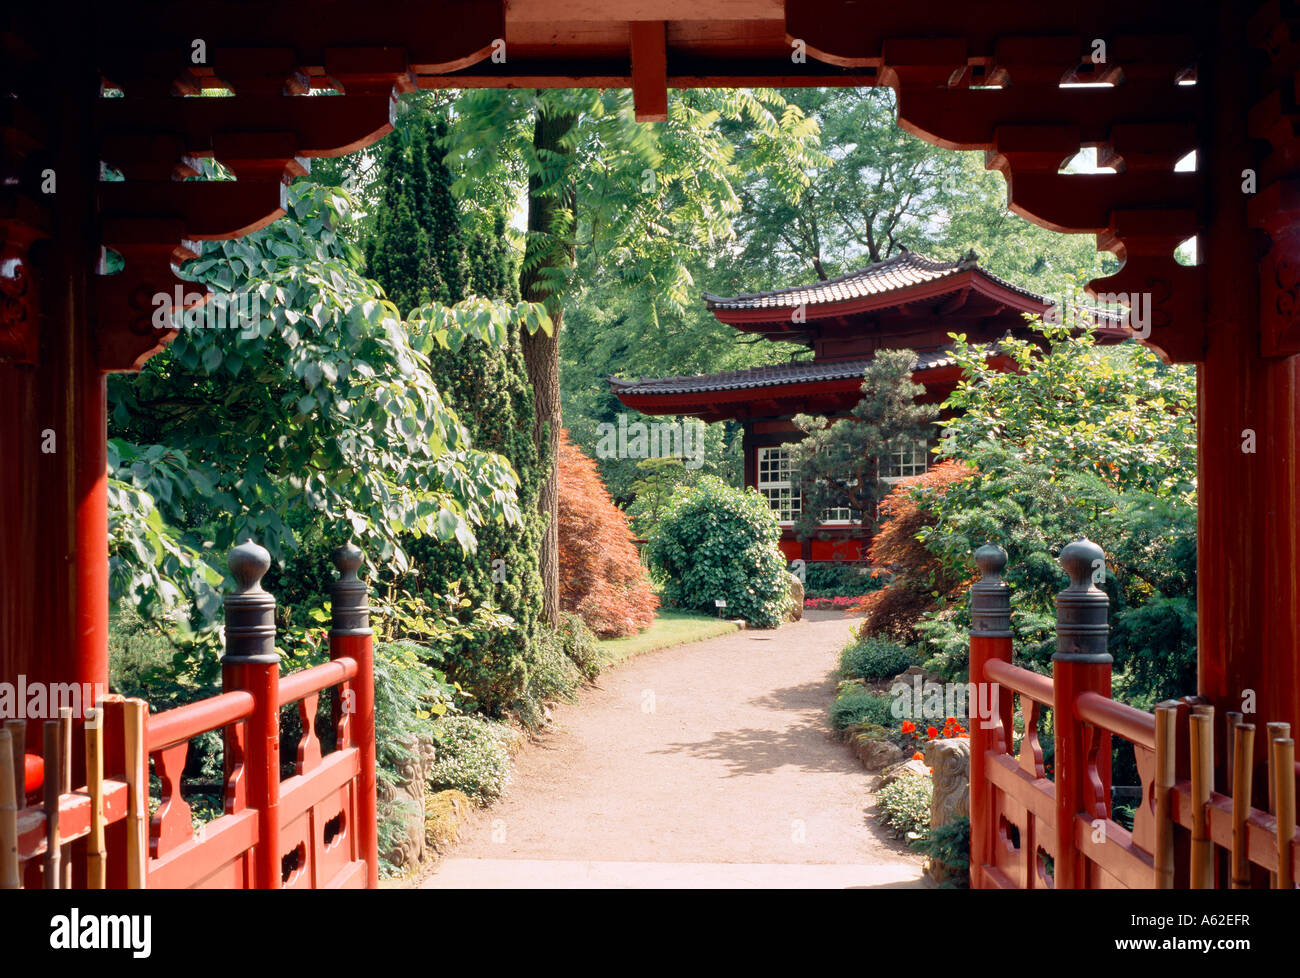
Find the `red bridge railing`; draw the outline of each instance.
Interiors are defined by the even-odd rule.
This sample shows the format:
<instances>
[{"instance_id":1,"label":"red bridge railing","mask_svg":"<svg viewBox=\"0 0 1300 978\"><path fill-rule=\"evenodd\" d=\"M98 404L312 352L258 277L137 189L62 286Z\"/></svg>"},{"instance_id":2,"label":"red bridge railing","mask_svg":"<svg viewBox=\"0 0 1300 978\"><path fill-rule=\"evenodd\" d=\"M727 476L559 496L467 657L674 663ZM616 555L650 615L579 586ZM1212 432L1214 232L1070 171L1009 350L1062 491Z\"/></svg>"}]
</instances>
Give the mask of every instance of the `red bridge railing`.
<instances>
[{"instance_id":1,"label":"red bridge railing","mask_svg":"<svg viewBox=\"0 0 1300 978\"><path fill-rule=\"evenodd\" d=\"M74 722L71 707L43 724L44 769L42 801L26 806L23 768L26 721L7 722L0 734L0 887L309 888L375 887L378 883L373 658L366 585L357 578L362 553L350 544L332 555L341 577L332 585L331 661L281 677L279 655L275 652L274 598L260 586L270 562L266 550L250 542L233 549L228 560L239 589L226 597L226 650L221 694L151 716L145 701L109 695L86 713L84 728L86 785L74 791L70 782ZM195 830L190 806L182 793L182 778L192 738L218 730L224 737L222 814ZM281 779L281 708L296 703L301 728L292 775ZM316 726L321 695L332 696L333 748L326 753ZM150 818L148 811L150 761L161 786L160 801Z\"/></svg>"},{"instance_id":2,"label":"red bridge railing","mask_svg":"<svg viewBox=\"0 0 1300 978\"><path fill-rule=\"evenodd\" d=\"M983 576L971 591L970 702L987 706L971 719L971 886L977 888L1293 888L1300 871L1296 818L1297 765L1288 723L1267 723L1263 770L1256 771L1253 724L1230 712L1218 734L1218 764L1213 706L1194 696L1159 704L1153 715L1111 699L1111 656L1107 653L1108 598L1095 584L1106 563L1099 546L1083 539L1065 547L1060 558L1072 584L1057 597L1057 648L1050 677L1013 665L1009 589L1002 579L1007 554L996 546L981 547L975 558ZM1140 785L1131 831L1112 819L1111 746L1115 736L1132 744ZM1038 729L1046 710L1050 712L1056 751L1049 771ZM1024 734L1013 750L1017 719Z\"/></svg>"}]
</instances>

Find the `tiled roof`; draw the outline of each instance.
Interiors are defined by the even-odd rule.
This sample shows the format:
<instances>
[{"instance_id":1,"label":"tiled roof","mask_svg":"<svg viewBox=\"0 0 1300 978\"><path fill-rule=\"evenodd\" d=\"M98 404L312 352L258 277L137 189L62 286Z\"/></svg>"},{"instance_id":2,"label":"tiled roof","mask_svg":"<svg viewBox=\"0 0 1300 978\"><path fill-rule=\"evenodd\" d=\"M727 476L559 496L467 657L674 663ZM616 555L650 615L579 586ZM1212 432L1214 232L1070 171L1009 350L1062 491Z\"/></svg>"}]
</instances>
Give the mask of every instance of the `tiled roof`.
<instances>
[{"instance_id":1,"label":"tiled roof","mask_svg":"<svg viewBox=\"0 0 1300 978\"><path fill-rule=\"evenodd\" d=\"M612 390L616 395L637 394L668 395L751 389L820 381L860 379L871 358L861 359L796 363L697 376L654 379L629 380L612 377L608 378ZM912 371L921 371L956 364L948 351L934 351L919 354Z\"/></svg>"},{"instance_id":2,"label":"tiled roof","mask_svg":"<svg viewBox=\"0 0 1300 978\"><path fill-rule=\"evenodd\" d=\"M957 261L938 261L904 249L898 255L834 279L776 290L728 297L721 297L706 293L704 297L707 308L737 310L779 308L835 303L883 294L954 276L973 269L1002 286L1047 306L1051 304L1047 299L990 273L978 265L976 256L972 253Z\"/></svg>"}]
</instances>

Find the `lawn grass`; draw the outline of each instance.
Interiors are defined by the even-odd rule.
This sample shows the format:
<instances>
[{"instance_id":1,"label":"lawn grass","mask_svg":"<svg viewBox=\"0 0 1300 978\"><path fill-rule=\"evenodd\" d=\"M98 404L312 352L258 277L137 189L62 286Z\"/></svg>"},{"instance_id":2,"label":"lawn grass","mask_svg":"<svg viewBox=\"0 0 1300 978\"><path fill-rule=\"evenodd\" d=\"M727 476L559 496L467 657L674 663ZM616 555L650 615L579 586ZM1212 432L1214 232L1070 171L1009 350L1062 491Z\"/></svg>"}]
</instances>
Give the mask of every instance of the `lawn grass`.
<instances>
[{"instance_id":1,"label":"lawn grass","mask_svg":"<svg viewBox=\"0 0 1300 978\"><path fill-rule=\"evenodd\" d=\"M621 638L601 640L599 646L609 665L617 664L640 654L673 647L738 631L740 627L732 622L705 615L660 609L650 627L637 635Z\"/></svg>"}]
</instances>

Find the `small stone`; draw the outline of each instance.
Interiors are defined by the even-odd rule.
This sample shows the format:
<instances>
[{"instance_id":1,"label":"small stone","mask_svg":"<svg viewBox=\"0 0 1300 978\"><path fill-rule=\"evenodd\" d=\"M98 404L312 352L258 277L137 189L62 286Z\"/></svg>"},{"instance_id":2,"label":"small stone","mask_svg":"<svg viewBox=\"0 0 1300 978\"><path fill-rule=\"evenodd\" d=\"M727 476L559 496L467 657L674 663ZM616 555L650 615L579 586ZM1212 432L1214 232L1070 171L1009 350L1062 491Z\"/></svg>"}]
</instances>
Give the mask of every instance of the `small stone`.
<instances>
[{"instance_id":1,"label":"small stone","mask_svg":"<svg viewBox=\"0 0 1300 978\"><path fill-rule=\"evenodd\" d=\"M883 768L877 788L882 788L902 778L916 776L930 778L930 770L925 763L910 758Z\"/></svg>"}]
</instances>

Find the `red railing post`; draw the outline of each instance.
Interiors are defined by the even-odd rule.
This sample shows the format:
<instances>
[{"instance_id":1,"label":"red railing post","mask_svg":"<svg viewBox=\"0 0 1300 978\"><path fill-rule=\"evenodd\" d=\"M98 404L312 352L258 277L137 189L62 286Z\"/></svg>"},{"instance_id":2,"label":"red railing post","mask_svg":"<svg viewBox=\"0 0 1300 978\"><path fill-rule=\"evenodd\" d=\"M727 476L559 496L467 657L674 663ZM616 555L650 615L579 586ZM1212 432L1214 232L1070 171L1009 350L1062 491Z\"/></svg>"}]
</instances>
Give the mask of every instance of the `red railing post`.
<instances>
[{"instance_id":1,"label":"red railing post","mask_svg":"<svg viewBox=\"0 0 1300 978\"><path fill-rule=\"evenodd\" d=\"M1088 782L1089 745L1085 740L1085 727L1074 709L1078 696L1088 690L1110 698L1112 657L1108 654L1108 597L1095 584L1105 576L1105 556L1101 547L1085 538L1066 545L1059 558L1072 583L1057 596L1057 650L1053 657L1053 715L1055 739L1056 850L1054 864L1054 887L1064 889L1089 888L1086 860L1075 844L1075 817L1082 812L1091 819L1110 812L1110 733L1095 729L1096 771L1102 791L1091 811L1088 802L1093 793Z\"/></svg>"},{"instance_id":2,"label":"red railing post","mask_svg":"<svg viewBox=\"0 0 1300 978\"><path fill-rule=\"evenodd\" d=\"M1001 576L1007 560L1005 550L992 544L977 549L973 557L983 576L971 589L970 600L972 623L970 636L968 709L970 713L970 887L983 887L984 867L994 865L996 828L992 792L986 773L986 753L998 748L999 738L1009 738L1011 695L999 696L999 687L985 677L985 665L996 658L1009 663L1012 658L1012 636L1010 625L1009 589Z\"/></svg>"},{"instance_id":3,"label":"red railing post","mask_svg":"<svg viewBox=\"0 0 1300 978\"><path fill-rule=\"evenodd\" d=\"M351 741L360 753L360 775L356 791L358 856L367 862L367 887L378 887L378 855L375 711L373 667L373 635L369 623L368 588L356 575L362 563L362 552L351 543L335 549L332 559L341 577L331 585L332 626L330 633L330 658L351 657L357 662L357 673L350 686L351 702L342 706L351 710L348 725Z\"/></svg>"},{"instance_id":4,"label":"red railing post","mask_svg":"<svg viewBox=\"0 0 1300 978\"><path fill-rule=\"evenodd\" d=\"M253 888L280 889L282 879L279 834L280 754L279 705L280 658L275 648L274 597L262 589L260 581L270 566L270 553L250 540L232 549L227 563L239 587L225 599L226 652L222 659L224 689L249 691L255 700L254 710L247 720L243 763L247 787L247 805L257 810L258 840L253 852L252 881Z\"/></svg>"}]
</instances>

